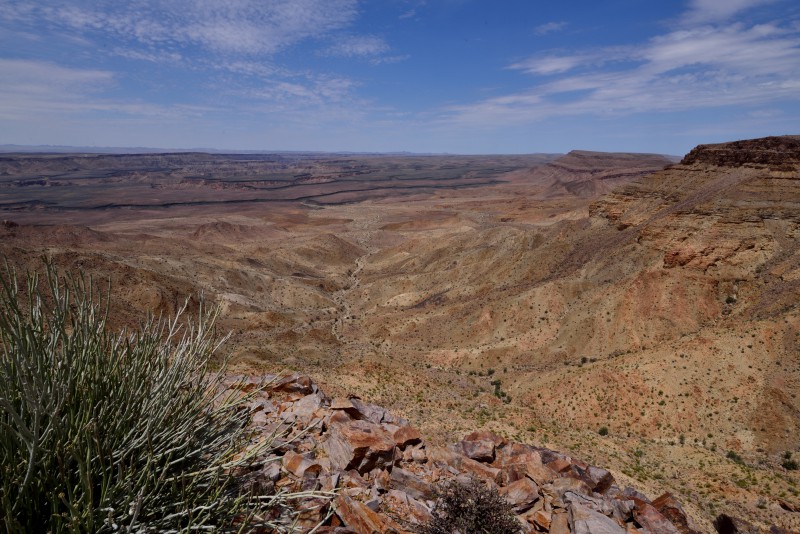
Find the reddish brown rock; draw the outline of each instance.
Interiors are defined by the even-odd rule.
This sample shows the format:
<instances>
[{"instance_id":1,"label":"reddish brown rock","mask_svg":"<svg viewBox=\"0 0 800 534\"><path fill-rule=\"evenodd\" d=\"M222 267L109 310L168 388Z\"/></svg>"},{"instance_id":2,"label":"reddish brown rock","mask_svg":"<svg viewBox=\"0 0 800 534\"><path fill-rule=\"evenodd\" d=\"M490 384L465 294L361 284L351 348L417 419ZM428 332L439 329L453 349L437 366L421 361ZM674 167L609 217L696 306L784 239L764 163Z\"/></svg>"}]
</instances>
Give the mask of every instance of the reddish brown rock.
<instances>
[{"instance_id":1,"label":"reddish brown rock","mask_svg":"<svg viewBox=\"0 0 800 534\"><path fill-rule=\"evenodd\" d=\"M411 497L404 492L392 489L387 493L387 500L391 502L389 505L399 517L408 517L413 523L420 524L424 523L430 520L432 516L430 509L423 503Z\"/></svg>"},{"instance_id":2,"label":"reddish brown rock","mask_svg":"<svg viewBox=\"0 0 800 534\"><path fill-rule=\"evenodd\" d=\"M507 444L507 440L500 436L489 431L475 431L465 436L464 441L491 441L497 448L502 447Z\"/></svg>"},{"instance_id":3,"label":"reddish brown rock","mask_svg":"<svg viewBox=\"0 0 800 534\"><path fill-rule=\"evenodd\" d=\"M292 451L287 451L283 457L283 466L286 471L297 477L302 478L308 475L318 476L322 469L321 465L314 461Z\"/></svg>"},{"instance_id":4,"label":"reddish brown rock","mask_svg":"<svg viewBox=\"0 0 800 534\"><path fill-rule=\"evenodd\" d=\"M269 389L277 392L298 393L306 395L317 392L317 387L311 379L310 377L296 373L280 378L270 385Z\"/></svg>"},{"instance_id":5,"label":"reddish brown rock","mask_svg":"<svg viewBox=\"0 0 800 534\"><path fill-rule=\"evenodd\" d=\"M520 463L520 464L507 465L501 468L497 478L496 482L502 486L506 486L519 480L527 477L527 469L526 465Z\"/></svg>"},{"instance_id":6,"label":"reddish brown rock","mask_svg":"<svg viewBox=\"0 0 800 534\"><path fill-rule=\"evenodd\" d=\"M557 458L552 461L547 463L546 466L551 469L557 473L560 473L568 470L572 468L572 463L568 459L564 458Z\"/></svg>"},{"instance_id":7,"label":"reddish brown rock","mask_svg":"<svg viewBox=\"0 0 800 534\"><path fill-rule=\"evenodd\" d=\"M353 421L348 423L332 425L328 433L328 438L322 445L330 459L332 469L341 470L354 469L363 474L376 468L391 465L394 460L395 444L391 436L378 425L367 421Z\"/></svg>"},{"instance_id":8,"label":"reddish brown rock","mask_svg":"<svg viewBox=\"0 0 800 534\"><path fill-rule=\"evenodd\" d=\"M349 399L341 397L336 397L332 399L330 406L331 410L353 410L355 409L353 405Z\"/></svg>"},{"instance_id":9,"label":"reddish brown rock","mask_svg":"<svg viewBox=\"0 0 800 534\"><path fill-rule=\"evenodd\" d=\"M495 458L495 446L494 442L487 440L464 440L458 444L459 452L467 457L480 462L489 463L493 462Z\"/></svg>"},{"instance_id":10,"label":"reddish brown rock","mask_svg":"<svg viewBox=\"0 0 800 534\"><path fill-rule=\"evenodd\" d=\"M543 530L546 531L550 531L551 527L552 516L552 512L547 511L543 510L537 510L532 517L532 522Z\"/></svg>"},{"instance_id":11,"label":"reddish brown rock","mask_svg":"<svg viewBox=\"0 0 800 534\"><path fill-rule=\"evenodd\" d=\"M416 448L411 449L411 456L413 461L417 463L427 463L427 455L424 448L418 447L414 447Z\"/></svg>"},{"instance_id":12,"label":"reddish brown rock","mask_svg":"<svg viewBox=\"0 0 800 534\"><path fill-rule=\"evenodd\" d=\"M491 467L450 450L438 447L432 447L427 450L428 457L431 462L442 464L451 467L455 473L461 472L482 478L488 480L494 481L501 470Z\"/></svg>"},{"instance_id":13,"label":"reddish brown rock","mask_svg":"<svg viewBox=\"0 0 800 534\"><path fill-rule=\"evenodd\" d=\"M387 517L379 514L368 507L364 504L351 498L346 495L340 495L334 501L334 508L338 517L340 518L343 524L351 529L357 534L381 534L385 533L389 534L393 533L398 534L404 531L396 523Z\"/></svg>"},{"instance_id":14,"label":"reddish brown rock","mask_svg":"<svg viewBox=\"0 0 800 534\"><path fill-rule=\"evenodd\" d=\"M393 434L393 439L395 440L395 444L402 449L406 448L407 446L416 444L421 442L421 436L418 430L410 426L400 426Z\"/></svg>"},{"instance_id":15,"label":"reddish brown rock","mask_svg":"<svg viewBox=\"0 0 800 534\"><path fill-rule=\"evenodd\" d=\"M589 466L586 470L583 471L584 475L583 479L586 481L592 490L597 493L605 493L615 483L615 479L608 470L593 466Z\"/></svg>"},{"instance_id":16,"label":"reddish brown rock","mask_svg":"<svg viewBox=\"0 0 800 534\"><path fill-rule=\"evenodd\" d=\"M652 505L677 528L681 534L700 534L690 527L688 519L682 506L675 496L670 493L665 493L653 501Z\"/></svg>"},{"instance_id":17,"label":"reddish brown rock","mask_svg":"<svg viewBox=\"0 0 800 534\"><path fill-rule=\"evenodd\" d=\"M247 393L252 392L264 386L264 385L269 379L269 377L250 376L238 375L229 375L222 383L230 390L236 390Z\"/></svg>"},{"instance_id":18,"label":"reddish brown rock","mask_svg":"<svg viewBox=\"0 0 800 534\"><path fill-rule=\"evenodd\" d=\"M640 532L644 534L694 534L679 503L670 495L663 495L652 505L645 495L630 488L621 491L608 471L555 451L507 441L491 432L474 432L449 448L426 446L417 430L381 407L366 403L355 397L329 399L306 377L294 375L278 380L281 395L269 401L267 392L256 392L248 407L259 418L258 433L278 436L275 453L281 461L270 464L270 471L253 473L252 489L263 492L320 490L339 493L332 504L326 495L310 495L293 503L298 528L309 530L325 517L332 506L336 513L317 532L355 533L406 532L429 519L436 486L444 480L453 479L464 482L476 478L490 486L496 487L517 513L524 532L550 532L554 534L612 534ZM249 387L261 382L253 379L235 381ZM234 388L234 395L244 394Z\"/></svg>"},{"instance_id":19,"label":"reddish brown rock","mask_svg":"<svg viewBox=\"0 0 800 534\"><path fill-rule=\"evenodd\" d=\"M680 534L680 531L651 504L643 503L637 503L633 513L636 522L644 528L646 532L650 532L654 534Z\"/></svg>"},{"instance_id":20,"label":"reddish brown rock","mask_svg":"<svg viewBox=\"0 0 800 534\"><path fill-rule=\"evenodd\" d=\"M553 513L551 517L550 534L570 534L569 522L567 513Z\"/></svg>"},{"instance_id":21,"label":"reddish brown rock","mask_svg":"<svg viewBox=\"0 0 800 534\"><path fill-rule=\"evenodd\" d=\"M539 499L539 489L535 482L526 477L512 483L509 485L500 489L500 493L511 505L514 511L519 514L524 512L531 508L535 502Z\"/></svg>"},{"instance_id":22,"label":"reddish brown rock","mask_svg":"<svg viewBox=\"0 0 800 534\"><path fill-rule=\"evenodd\" d=\"M677 266L683 266L689 263L697 256L697 252L687 246L683 248L674 249L665 253L663 261L663 268L673 268Z\"/></svg>"}]
</instances>

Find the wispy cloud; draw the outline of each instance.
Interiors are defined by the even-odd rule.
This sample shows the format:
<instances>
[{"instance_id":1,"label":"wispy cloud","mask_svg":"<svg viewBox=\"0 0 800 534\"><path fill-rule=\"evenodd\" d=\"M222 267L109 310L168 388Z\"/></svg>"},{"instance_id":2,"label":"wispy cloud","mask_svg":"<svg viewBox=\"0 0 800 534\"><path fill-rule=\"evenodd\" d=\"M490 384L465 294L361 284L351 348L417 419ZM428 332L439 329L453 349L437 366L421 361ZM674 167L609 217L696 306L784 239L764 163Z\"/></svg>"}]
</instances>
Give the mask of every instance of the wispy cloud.
<instances>
[{"instance_id":1,"label":"wispy cloud","mask_svg":"<svg viewBox=\"0 0 800 534\"><path fill-rule=\"evenodd\" d=\"M688 10L683 17L684 22L690 24L697 24L727 21L737 14L746 10L762 5L774 2L776 0L690 0Z\"/></svg>"},{"instance_id":2,"label":"wispy cloud","mask_svg":"<svg viewBox=\"0 0 800 534\"><path fill-rule=\"evenodd\" d=\"M24 120L40 117L54 119L60 116L98 112L110 112L141 116L169 116L184 115L192 106L185 106L169 108L146 103L129 101L123 102L98 97L98 93L117 84L113 72L102 70L66 68L47 61L0 59L0 71L4 72L0 85L0 118L8 120Z\"/></svg>"},{"instance_id":3,"label":"wispy cloud","mask_svg":"<svg viewBox=\"0 0 800 534\"><path fill-rule=\"evenodd\" d=\"M28 60L0 59L0 71L4 72L0 86L0 116L7 118L34 113L44 113L69 110L83 103L87 94L95 93L101 88L114 84L114 75L110 71L65 68L49 62Z\"/></svg>"},{"instance_id":4,"label":"wispy cloud","mask_svg":"<svg viewBox=\"0 0 800 534\"><path fill-rule=\"evenodd\" d=\"M635 47L607 47L573 53L547 53L510 64L507 69L524 71L529 74L546 75L565 73L580 67L599 67L606 64L630 59L635 52Z\"/></svg>"},{"instance_id":5,"label":"wispy cloud","mask_svg":"<svg viewBox=\"0 0 800 534\"><path fill-rule=\"evenodd\" d=\"M563 21L557 22L553 21L539 25L534 28L534 33L537 35L542 36L553 33L558 32L562 30L566 27L567 23Z\"/></svg>"},{"instance_id":6,"label":"wispy cloud","mask_svg":"<svg viewBox=\"0 0 800 534\"><path fill-rule=\"evenodd\" d=\"M390 47L380 36L355 34L352 27L358 15L358 0L129 0L122 2L111 0L50 2L46 0L23 0L13 3L0 3L0 26L39 29L46 27L50 35L75 36L83 41L73 44L106 60L110 70L66 68L51 61L24 61L0 60L0 115L5 117L47 113L64 115L93 112L173 116L177 114L212 114L224 107L266 113L297 111L295 115L320 113L325 106L364 107L353 95L359 83L347 77L325 72L286 67L281 60L280 51L301 43L312 48L327 47L322 54L352 58L365 58L371 63L398 61L400 56L389 56ZM130 80L130 71L114 74L110 69L118 66L117 58L180 67L183 76L200 78L202 72L205 95L196 107L141 104L136 97L122 98L112 90ZM97 44L115 41L116 46L105 48Z\"/></svg>"},{"instance_id":7,"label":"wispy cloud","mask_svg":"<svg viewBox=\"0 0 800 534\"><path fill-rule=\"evenodd\" d=\"M528 90L496 97L472 104L453 107L445 120L480 125L532 122L555 116L587 115L622 115L640 112L677 111L733 105L759 105L784 100L800 100L800 36L792 25L777 23L748 26L742 22L724 25L696 25L657 36L642 44L577 51L572 53L550 52L513 63L508 68L523 71L539 81ZM735 2L739 11L757 3L752 0ZM692 8L717 6L718 2L702 2L697 0ZM723 17L721 7L716 16Z\"/></svg>"},{"instance_id":8,"label":"wispy cloud","mask_svg":"<svg viewBox=\"0 0 800 534\"><path fill-rule=\"evenodd\" d=\"M326 49L323 52L324 55L347 57L354 57L377 56L385 53L389 51L389 46L382 38L371 35L343 35L335 38L334 42Z\"/></svg>"},{"instance_id":9,"label":"wispy cloud","mask_svg":"<svg viewBox=\"0 0 800 534\"><path fill-rule=\"evenodd\" d=\"M173 51L163 51L141 50L121 48L118 47L113 50L113 53L118 56L134 60L145 61L153 63L180 63L184 58L180 53Z\"/></svg>"},{"instance_id":10,"label":"wispy cloud","mask_svg":"<svg viewBox=\"0 0 800 534\"><path fill-rule=\"evenodd\" d=\"M273 54L286 47L307 39L320 37L347 27L357 16L357 0L173 0L166 2L151 0L131 0L124 2L101 0L90 3L73 1L54 6L47 2L26 1L0 9L0 17L10 21L45 21L52 26L84 32L96 32L147 45L176 46L197 45L216 53L261 54Z\"/></svg>"}]
</instances>

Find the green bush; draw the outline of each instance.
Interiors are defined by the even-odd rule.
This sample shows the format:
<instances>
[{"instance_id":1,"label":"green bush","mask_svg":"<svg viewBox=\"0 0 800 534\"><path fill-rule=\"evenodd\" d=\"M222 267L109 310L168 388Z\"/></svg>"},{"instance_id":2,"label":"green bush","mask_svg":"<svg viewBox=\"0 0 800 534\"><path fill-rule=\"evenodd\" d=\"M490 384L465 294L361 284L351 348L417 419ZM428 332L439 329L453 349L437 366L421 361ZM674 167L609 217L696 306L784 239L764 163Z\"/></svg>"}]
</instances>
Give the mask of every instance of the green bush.
<instances>
[{"instance_id":1,"label":"green bush","mask_svg":"<svg viewBox=\"0 0 800 534\"><path fill-rule=\"evenodd\" d=\"M0 529L5 532L89 532L224 531L237 529L257 518L281 516L287 495L255 496L247 492L240 476L264 461L269 443L251 446L248 410L242 408L248 399L220 393L224 369L212 372L209 360L221 342L214 332L215 311L202 310L194 324L182 327L178 318L166 321L149 319L138 332L112 333L106 326L108 308L90 282L80 278L60 279L49 265L42 285L37 275L29 274L21 288L14 271L7 266L0 293Z\"/></svg>"},{"instance_id":2,"label":"green bush","mask_svg":"<svg viewBox=\"0 0 800 534\"><path fill-rule=\"evenodd\" d=\"M726 457L727 458L733 461L738 464L744 464L744 460L743 459L739 454L732 450L727 452Z\"/></svg>"},{"instance_id":3,"label":"green bush","mask_svg":"<svg viewBox=\"0 0 800 534\"><path fill-rule=\"evenodd\" d=\"M432 518L418 529L418 534L451 534L455 533L506 534L515 534L522 531L522 527L513 512L511 505L499 494L497 490L476 479L471 479L467 483L451 480L438 487L436 504L432 512Z\"/></svg>"},{"instance_id":4,"label":"green bush","mask_svg":"<svg viewBox=\"0 0 800 534\"><path fill-rule=\"evenodd\" d=\"M792 459L784 459L781 464L784 469L789 470L797 470L799 466L800 467L797 461Z\"/></svg>"}]
</instances>

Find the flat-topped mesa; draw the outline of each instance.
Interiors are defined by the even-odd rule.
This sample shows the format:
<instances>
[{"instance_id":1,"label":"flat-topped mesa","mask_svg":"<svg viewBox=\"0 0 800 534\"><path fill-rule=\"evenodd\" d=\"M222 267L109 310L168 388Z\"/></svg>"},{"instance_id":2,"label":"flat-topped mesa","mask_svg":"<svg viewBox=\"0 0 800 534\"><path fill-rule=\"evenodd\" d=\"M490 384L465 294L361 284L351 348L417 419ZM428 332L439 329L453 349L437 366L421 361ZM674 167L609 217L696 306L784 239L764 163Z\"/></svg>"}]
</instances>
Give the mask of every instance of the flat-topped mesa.
<instances>
[{"instance_id":1,"label":"flat-topped mesa","mask_svg":"<svg viewBox=\"0 0 800 534\"><path fill-rule=\"evenodd\" d=\"M682 165L704 164L725 167L739 167L749 165L766 165L775 170L793 170L800 166L800 136L773 136L764 138L736 141L727 143L699 145L690 151L681 161Z\"/></svg>"}]
</instances>

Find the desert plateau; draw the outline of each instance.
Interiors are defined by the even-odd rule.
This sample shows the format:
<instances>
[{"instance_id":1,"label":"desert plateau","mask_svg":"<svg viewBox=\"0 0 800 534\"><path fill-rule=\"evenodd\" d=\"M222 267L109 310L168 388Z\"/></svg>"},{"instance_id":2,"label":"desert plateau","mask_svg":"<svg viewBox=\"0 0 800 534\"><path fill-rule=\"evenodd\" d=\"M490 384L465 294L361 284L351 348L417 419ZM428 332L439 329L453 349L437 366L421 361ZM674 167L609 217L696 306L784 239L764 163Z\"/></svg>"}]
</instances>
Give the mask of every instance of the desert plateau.
<instances>
[{"instance_id":1,"label":"desert plateau","mask_svg":"<svg viewBox=\"0 0 800 534\"><path fill-rule=\"evenodd\" d=\"M205 299L222 308L218 330L232 333L223 350L233 354L233 372L243 375L294 373L309 377L334 399L353 396L396 413L436 447L460 441L473 432L553 450L609 470L617 482L655 496L669 492L681 502L696 532L714 532L713 521L722 513L780 533L800 531L800 398L800 136L781 136L697 146L681 159L651 154L588 152L515 156L480 156L287 153L263 154L0 154L0 253L16 270L39 269L44 256L64 271L83 273L112 288L111 315L116 326L136 327L147 314L174 314L185 300Z\"/></svg>"}]
</instances>

